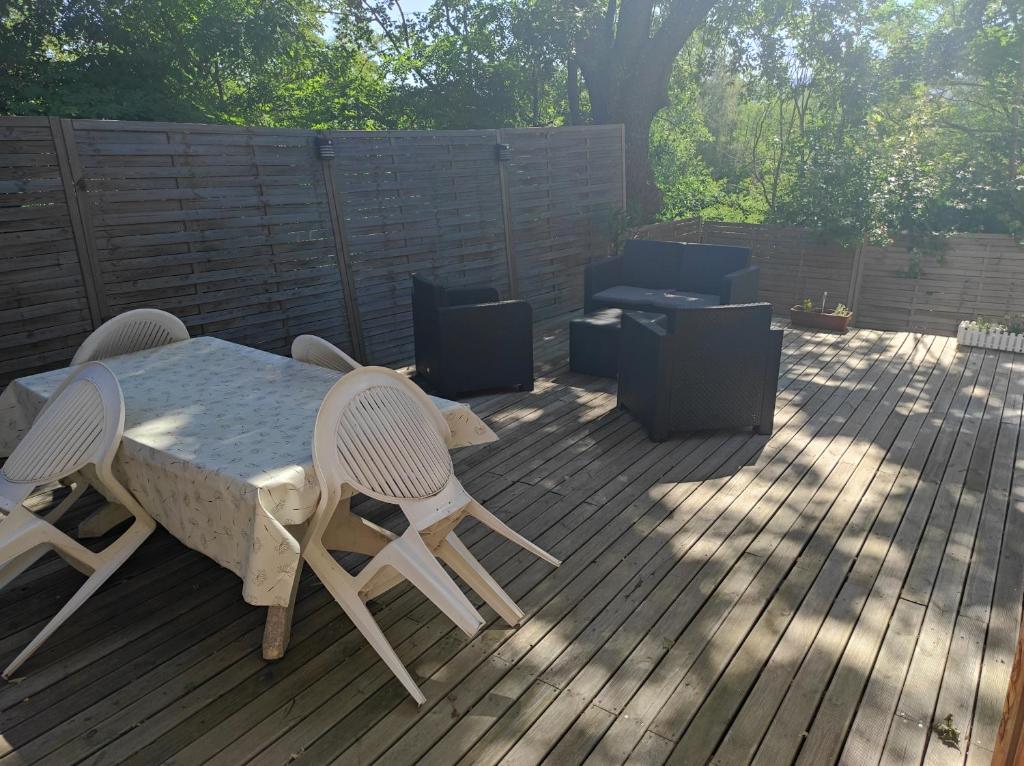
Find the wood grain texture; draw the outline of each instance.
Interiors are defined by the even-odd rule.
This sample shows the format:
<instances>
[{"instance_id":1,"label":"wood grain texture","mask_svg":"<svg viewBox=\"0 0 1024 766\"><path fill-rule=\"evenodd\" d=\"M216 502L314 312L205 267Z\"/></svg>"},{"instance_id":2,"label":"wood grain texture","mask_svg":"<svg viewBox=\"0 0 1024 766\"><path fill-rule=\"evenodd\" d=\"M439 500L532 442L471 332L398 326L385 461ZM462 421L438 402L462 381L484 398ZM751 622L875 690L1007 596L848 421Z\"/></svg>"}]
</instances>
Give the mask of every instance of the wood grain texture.
<instances>
[{"instance_id":1,"label":"wood grain texture","mask_svg":"<svg viewBox=\"0 0 1024 766\"><path fill-rule=\"evenodd\" d=\"M482 607L488 626L468 640L416 590L401 586L375 600L375 617L429 698L418 710L311 574L301 580L291 645L283 660L266 664L259 655L264 611L242 603L236 577L158 534L92 602L93 610L71 622L26 667L23 682L0 688L0 765L33 763L318 764L749 763L989 762L1017 641L1024 585L1021 403L1024 389L1017 358L990 351L958 352L949 337L857 330L841 337L786 331L774 435L708 432L653 445L633 420L615 407L614 382L575 374L565 367L568 315L540 322L535 330L538 379L534 392L489 395L471 401L501 439L454 453L459 479L496 514L565 561L555 571L475 524L460 532L470 549L527 612L523 625L511 629ZM72 570L44 561L0 594L0 659L11 653L79 582ZM943 746L927 727L948 712L963 735L959 751ZM356 510L398 530L401 518L382 505L364 502Z\"/></svg>"},{"instance_id":2,"label":"wood grain texture","mask_svg":"<svg viewBox=\"0 0 1024 766\"><path fill-rule=\"evenodd\" d=\"M194 334L214 335L284 354L295 335L314 333L372 363L406 364L413 358L410 274L421 270L451 285L496 286L504 297L520 294L532 302L539 318L580 307L583 263L608 251L609 222L621 206L622 156L618 126L506 131L329 131L337 157L329 162L316 157L314 131L186 124L0 117L0 358L0 386L16 376L65 364L82 338L104 320L130 308L153 306L179 315ZM511 144L511 161L498 163L497 143Z\"/></svg>"},{"instance_id":3,"label":"wood grain texture","mask_svg":"<svg viewBox=\"0 0 1024 766\"><path fill-rule=\"evenodd\" d=\"M770 302L779 314L808 297L818 306L826 291L830 308L841 302L855 309L852 323L857 327L955 336L959 321L981 317L1001 322L1024 313L1024 250L1010 235L986 234L955 234L943 240L934 252L918 253L900 239L887 246L867 245L857 248L840 246L807 229L686 219L649 225L631 232L640 238L750 246L753 262L761 267L760 298Z\"/></svg>"}]
</instances>

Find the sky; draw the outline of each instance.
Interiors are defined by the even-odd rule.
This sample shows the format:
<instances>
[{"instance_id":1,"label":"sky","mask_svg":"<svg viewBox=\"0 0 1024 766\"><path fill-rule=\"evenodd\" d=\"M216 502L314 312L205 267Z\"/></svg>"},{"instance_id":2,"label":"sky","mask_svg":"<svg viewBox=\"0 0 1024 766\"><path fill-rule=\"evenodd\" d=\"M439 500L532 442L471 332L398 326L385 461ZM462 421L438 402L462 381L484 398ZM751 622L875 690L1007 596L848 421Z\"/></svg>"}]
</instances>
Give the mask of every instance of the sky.
<instances>
[{"instance_id":1,"label":"sky","mask_svg":"<svg viewBox=\"0 0 1024 766\"><path fill-rule=\"evenodd\" d=\"M417 12L421 12L427 10L430 4L431 0L403 0L402 5L403 9L406 13Z\"/></svg>"},{"instance_id":2,"label":"sky","mask_svg":"<svg viewBox=\"0 0 1024 766\"><path fill-rule=\"evenodd\" d=\"M402 7L404 12L408 14L426 11L433 0L402 0ZM333 20L330 15L323 16L324 32L324 37L329 40L334 37L334 29ZM399 16L396 10L392 9L391 14L396 20Z\"/></svg>"}]
</instances>

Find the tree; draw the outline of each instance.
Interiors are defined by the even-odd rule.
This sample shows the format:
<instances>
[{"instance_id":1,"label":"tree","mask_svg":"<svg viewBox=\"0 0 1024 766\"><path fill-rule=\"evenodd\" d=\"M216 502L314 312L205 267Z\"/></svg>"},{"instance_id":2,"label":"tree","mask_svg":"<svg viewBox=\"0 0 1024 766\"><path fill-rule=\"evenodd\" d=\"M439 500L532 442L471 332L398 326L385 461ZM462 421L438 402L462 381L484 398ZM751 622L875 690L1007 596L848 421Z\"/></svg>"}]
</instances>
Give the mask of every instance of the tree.
<instances>
[{"instance_id":1,"label":"tree","mask_svg":"<svg viewBox=\"0 0 1024 766\"><path fill-rule=\"evenodd\" d=\"M668 104L669 81L673 65L693 31L703 24L716 0L506 0L436 0L426 13L410 14L403 11L400 0L354 0L340 8L340 29L366 29L362 39L373 47L418 116L439 127L475 127L550 123L559 121L625 124L626 144L627 199L638 218L652 218L661 207L661 194L651 177L650 136L654 116Z\"/></svg>"},{"instance_id":2,"label":"tree","mask_svg":"<svg viewBox=\"0 0 1024 766\"><path fill-rule=\"evenodd\" d=\"M653 179L650 157L651 126L656 114L668 104L669 82L675 61L693 32L703 24L715 4L714 0L668 0L658 5L653 0L608 0L601 13L594 13L592 8L576 45L574 62L569 65L570 91L577 64L589 96L591 120L596 123L622 123L625 128L626 177L627 199L634 214L641 219L652 218L661 208L662 196Z\"/></svg>"},{"instance_id":3,"label":"tree","mask_svg":"<svg viewBox=\"0 0 1024 766\"><path fill-rule=\"evenodd\" d=\"M337 7L336 35L371 51L372 59L379 61L396 95L393 107L418 128L490 128L508 126L558 124L563 118L565 52L569 27L563 8L546 0L436 0L425 12L407 13L399 0L353 0Z\"/></svg>"},{"instance_id":4,"label":"tree","mask_svg":"<svg viewBox=\"0 0 1024 766\"><path fill-rule=\"evenodd\" d=\"M380 76L374 72L374 64L353 47L323 38L322 16L327 6L319 0L10 0L0 13L0 112L125 119L228 122L270 125L337 125L356 128L382 122Z\"/></svg>"}]
</instances>

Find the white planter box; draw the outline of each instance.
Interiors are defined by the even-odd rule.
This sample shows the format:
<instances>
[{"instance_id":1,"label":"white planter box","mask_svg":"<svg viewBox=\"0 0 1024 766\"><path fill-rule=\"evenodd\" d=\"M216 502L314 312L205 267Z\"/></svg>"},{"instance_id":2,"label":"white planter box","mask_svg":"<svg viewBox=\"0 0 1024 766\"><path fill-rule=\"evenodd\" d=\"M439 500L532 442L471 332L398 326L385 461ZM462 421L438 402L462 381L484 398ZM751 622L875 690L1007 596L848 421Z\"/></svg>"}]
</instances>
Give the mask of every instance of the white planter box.
<instances>
[{"instance_id":1,"label":"white planter box","mask_svg":"<svg viewBox=\"0 0 1024 766\"><path fill-rule=\"evenodd\" d=\"M978 328L977 323L973 321L964 321L959 324L957 335L958 346L976 347L1022 353L1024 349L1024 333L1012 333L1001 327L989 327L983 330Z\"/></svg>"}]
</instances>

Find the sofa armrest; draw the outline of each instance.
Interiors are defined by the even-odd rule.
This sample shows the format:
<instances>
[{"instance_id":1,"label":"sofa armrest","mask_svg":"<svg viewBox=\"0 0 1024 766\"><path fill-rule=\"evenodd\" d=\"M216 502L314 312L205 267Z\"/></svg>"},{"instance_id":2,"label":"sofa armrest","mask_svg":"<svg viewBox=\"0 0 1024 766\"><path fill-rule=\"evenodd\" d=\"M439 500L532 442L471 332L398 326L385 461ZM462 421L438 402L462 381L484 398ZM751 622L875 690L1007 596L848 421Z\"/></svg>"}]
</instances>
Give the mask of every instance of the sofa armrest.
<instances>
[{"instance_id":1,"label":"sofa armrest","mask_svg":"<svg viewBox=\"0 0 1024 766\"><path fill-rule=\"evenodd\" d=\"M616 256L595 261L585 265L584 270L584 313L591 313L598 308L593 302L592 297L596 293L622 283L622 266L623 260L621 256Z\"/></svg>"},{"instance_id":2,"label":"sofa armrest","mask_svg":"<svg viewBox=\"0 0 1024 766\"><path fill-rule=\"evenodd\" d=\"M447 288L445 292L449 306L462 306L476 304L481 304L496 303L500 301L500 296L498 290L492 287L467 287L463 288Z\"/></svg>"},{"instance_id":3,"label":"sofa armrest","mask_svg":"<svg viewBox=\"0 0 1024 766\"><path fill-rule=\"evenodd\" d=\"M771 329L768 333L768 341L766 345L766 356L764 374L764 383L762 399L761 415L756 429L758 433L766 435L772 434L774 429L774 418L781 362L781 355L784 332L779 329Z\"/></svg>"},{"instance_id":4,"label":"sofa armrest","mask_svg":"<svg viewBox=\"0 0 1024 766\"><path fill-rule=\"evenodd\" d=\"M749 266L726 275L723 279L722 291L720 295L720 304L735 304L754 303L758 301L759 272L759 266Z\"/></svg>"},{"instance_id":5,"label":"sofa armrest","mask_svg":"<svg viewBox=\"0 0 1024 766\"><path fill-rule=\"evenodd\" d=\"M629 312L623 312L621 325L618 385L618 405L631 412L646 429L653 440L662 441L669 436L669 424L667 418L668 388L665 378L666 373L668 332L663 321L644 321Z\"/></svg>"}]
</instances>

